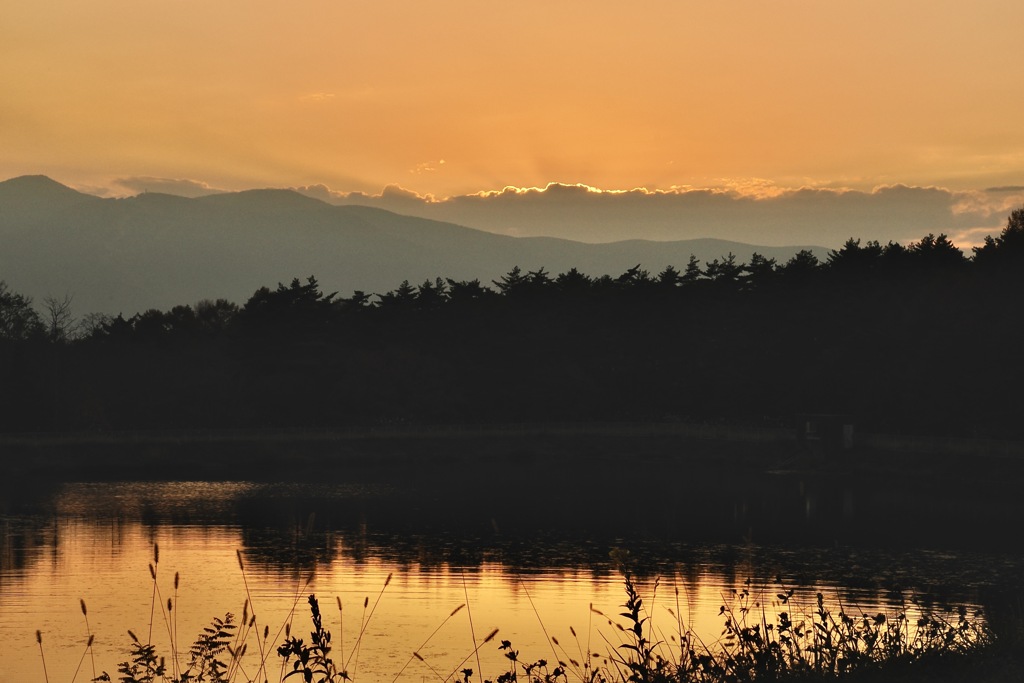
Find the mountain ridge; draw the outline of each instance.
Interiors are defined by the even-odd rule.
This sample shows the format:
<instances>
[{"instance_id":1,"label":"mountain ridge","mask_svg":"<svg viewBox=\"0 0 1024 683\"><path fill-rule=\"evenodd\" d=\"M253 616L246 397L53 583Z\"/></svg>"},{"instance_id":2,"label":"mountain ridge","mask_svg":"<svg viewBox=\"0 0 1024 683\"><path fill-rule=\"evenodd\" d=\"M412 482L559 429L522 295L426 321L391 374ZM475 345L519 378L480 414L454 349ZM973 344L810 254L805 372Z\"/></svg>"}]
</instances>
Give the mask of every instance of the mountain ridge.
<instances>
[{"instance_id":1,"label":"mountain ridge","mask_svg":"<svg viewBox=\"0 0 1024 683\"><path fill-rule=\"evenodd\" d=\"M259 287L315 275L327 289L345 294L358 290L383 294L408 279L413 284L440 277L489 283L515 267L559 273L574 267L592 276L617 275L639 264L654 274L670 264L682 270L692 253L703 262L732 253L745 262L754 251L783 262L801 249L810 249L823 258L828 250L815 246L764 247L712 238L666 242L638 239L596 244L551 237L513 237L437 220L408 216L383 209L358 205L336 206L288 189L251 190L189 198L161 193L145 193L125 198L102 198L76 191L45 176L23 176L0 182L0 277L12 288L39 301L46 296L73 295L76 312L132 313L194 302L203 298L226 298L241 304Z\"/></svg>"}]
</instances>

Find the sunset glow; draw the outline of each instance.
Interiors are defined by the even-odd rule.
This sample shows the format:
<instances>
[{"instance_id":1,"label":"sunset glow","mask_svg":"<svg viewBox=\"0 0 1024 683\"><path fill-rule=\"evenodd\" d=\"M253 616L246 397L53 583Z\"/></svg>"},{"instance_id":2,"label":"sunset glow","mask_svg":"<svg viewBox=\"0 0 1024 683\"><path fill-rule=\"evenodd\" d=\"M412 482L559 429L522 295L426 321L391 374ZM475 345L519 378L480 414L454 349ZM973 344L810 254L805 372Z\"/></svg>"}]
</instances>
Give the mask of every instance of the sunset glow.
<instances>
[{"instance_id":1,"label":"sunset glow","mask_svg":"<svg viewBox=\"0 0 1024 683\"><path fill-rule=\"evenodd\" d=\"M793 1L778 3L651 2L632 9L619 2L516 3L491 7L457 0L434 3L396 2L204 3L195 1L139 3L103 0L87 4L60 1L8 5L0 33L3 92L0 96L0 177L40 172L81 188L109 194L115 180L139 177L187 179L221 189L322 184L335 191L376 193L389 184L440 197L561 182L605 189L720 188L766 182L778 187L846 187L863 190L894 183L962 190L1021 185L1024 174L1024 93L1016 85L1024 66L1016 35L1024 5L1006 0L961 2Z\"/></svg>"},{"instance_id":2,"label":"sunset glow","mask_svg":"<svg viewBox=\"0 0 1024 683\"><path fill-rule=\"evenodd\" d=\"M381 681L800 682L902 680L1024 681L1024 553L1010 530L1024 526L1024 48L1024 0L294 0L0 0L0 634L0 681Z\"/></svg>"}]
</instances>

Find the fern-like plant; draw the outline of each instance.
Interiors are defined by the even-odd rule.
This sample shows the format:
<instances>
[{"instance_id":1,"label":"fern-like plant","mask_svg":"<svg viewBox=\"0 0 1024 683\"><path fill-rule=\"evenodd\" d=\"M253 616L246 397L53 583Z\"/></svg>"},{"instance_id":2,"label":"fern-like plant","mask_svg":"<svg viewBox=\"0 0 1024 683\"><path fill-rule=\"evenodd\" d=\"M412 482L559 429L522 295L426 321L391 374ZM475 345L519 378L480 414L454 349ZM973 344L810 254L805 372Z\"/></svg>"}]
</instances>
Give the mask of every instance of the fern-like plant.
<instances>
[{"instance_id":1,"label":"fern-like plant","mask_svg":"<svg viewBox=\"0 0 1024 683\"><path fill-rule=\"evenodd\" d=\"M227 613L223 619L214 618L209 626L205 627L191 648L189 667L178 677L167 678L165 659L157 656L155 645L141 642L131 630L127 632L132 640L130 648L130 659L118 665L119 683L200 683L230 683L228 674L230 662L243 654L231 651L230 645L236 627L232 613ZM106 671L92 680L96 683L109 683L112 679Z\"/></svg>"},{"instance_id":2,"label":"fern-like plant","mask_svg":"<svg viewBox=\"0 0 1024 683\"><path fill-rule=\"evenodd\" d=\"M173 683L227 683L230 661L241 654L232 652L230 646L236 627L231 613L227 613L224 619L214 618L209 626L205 627L190 649L190 667ZM225 653L229 658L227 662L223 658Z\"/></svg>"}]
</instances>

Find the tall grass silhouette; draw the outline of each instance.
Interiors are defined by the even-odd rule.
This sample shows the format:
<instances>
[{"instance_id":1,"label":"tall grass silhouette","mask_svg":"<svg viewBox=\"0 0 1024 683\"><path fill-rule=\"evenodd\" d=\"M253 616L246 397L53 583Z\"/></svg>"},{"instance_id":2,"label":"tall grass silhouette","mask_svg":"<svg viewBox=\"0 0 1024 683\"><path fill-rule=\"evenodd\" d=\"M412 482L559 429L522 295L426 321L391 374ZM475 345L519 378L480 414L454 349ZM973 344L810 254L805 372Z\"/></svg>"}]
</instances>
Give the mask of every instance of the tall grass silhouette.
<instances>
[{"instance_id":1,"label":"tall grass silhouette","mask_svg":"<svg viewBox=\"0 0 1024 683\"><path fill-rule=\"evenodd\" d=\"M547 629L533 600L528 598L553 658L525 659L508 639L497 645L508 666L493 679L484 676L479 651L497 638L497 627L478 641L465 582L466 602L453 609L410 655L391 681L420 679L492 683L738 683L764 681L806 681L863 680L862 675L928 670L922 665L981 656L996 642L981 613L960 608L938 612L911 598L889 612L868 613L817 592L807 595L780 582L756 587L751 580L724 595L719 612L723 627L719 639L705 643L691 627L692 615L684 616L678 587L672 603L655 607L662 580L654 579L649 596L644 596L625 554L616 554L626 596L619 612L610 616L590 605L585 640L570 626L571 644L567 647ZM117 679L105 671L91 677L93 682L148 683L210 683L257 682L336 683L359 680L359 652L373 617L393 576L389 574L371 604L369 595L363 599L358 628L348 644L344 643L344 608L338 597L339 635L337 650L315 594L305 595L311 626L308 640L296 634L296 609L313 577L298 581L286 618L271 638L271 625L258 621L241 552L236 555L246 596L239 620L230 612L212 619L186 649L181 646L177 631L179 574L174 574L173 593L164 602L158 584L159 549L154 545L154 562L148 566L153 584L147 638L141 639L129 629L128 657L117 665ZM429 660L423 651L435 636L465 610L472 642L464 653L446 664ZM95 638L89 626L85 600L80 601L89 637L71 681L75 683ZM153 643L153 631L162 621L170 651L164 656ZM41 630L36 632L43 680L49 683ZM275 654L281 663L275 677L270 675L269 661ZM595 615L608 627L593 624Z\"/></svg>"}]
</instances>

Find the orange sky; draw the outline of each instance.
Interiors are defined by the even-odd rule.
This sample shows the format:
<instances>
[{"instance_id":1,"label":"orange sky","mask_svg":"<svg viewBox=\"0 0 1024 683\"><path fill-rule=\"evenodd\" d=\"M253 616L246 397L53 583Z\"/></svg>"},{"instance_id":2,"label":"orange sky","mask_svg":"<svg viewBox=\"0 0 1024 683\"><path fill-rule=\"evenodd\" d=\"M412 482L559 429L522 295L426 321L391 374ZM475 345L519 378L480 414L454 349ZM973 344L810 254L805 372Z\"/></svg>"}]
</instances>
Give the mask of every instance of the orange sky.
<instances>
[{"instance_id":1,"label":"orange sky","mask_svg":"<svg viewBox=\"0 0 1024 683\"><path fill-rule=\"evenodd\" d=\"M116 0L7 2L0 11L0 178L39 172L80 188L107 188L114 179L138 176L193 179L223 189L323 184L336 191L378 192L389 183L440 197L515 186L580 183L606 189L740 186L763 181L782 187L811 186L865 188L894 183L964 189L1024 184L1024 50L1019 46L1024 6L1019 0L798 0L695 2L677 0L630 3L607 0L499 3L453 0L296 0Z\"/></svg>"}]
</instances>

